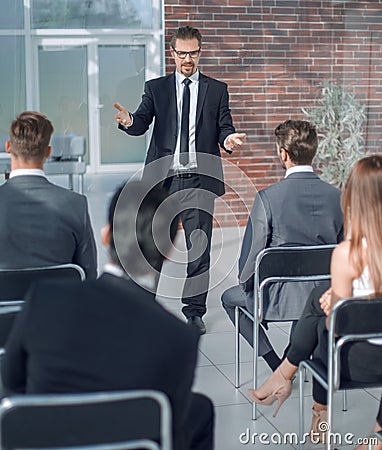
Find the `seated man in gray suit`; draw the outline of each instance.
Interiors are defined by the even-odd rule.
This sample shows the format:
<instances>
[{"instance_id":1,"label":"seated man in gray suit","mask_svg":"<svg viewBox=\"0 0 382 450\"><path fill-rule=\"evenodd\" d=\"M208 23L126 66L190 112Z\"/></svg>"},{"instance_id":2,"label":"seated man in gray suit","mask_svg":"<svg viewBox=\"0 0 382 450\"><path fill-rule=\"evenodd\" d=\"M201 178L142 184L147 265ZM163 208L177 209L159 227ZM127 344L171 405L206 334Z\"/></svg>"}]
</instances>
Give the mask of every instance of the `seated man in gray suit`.
<instances>
[{"instance_id":1,"label":"seated man in gray suit","mask_svg":"<svg viewBox=\"0 0 382 450\"><path fill-rule=\"evenodd\" d=\"M199 333L168 312L155 301L155 292L164 258L168 255L178 228L170 225L177 212L172 202L166 202L167 194L160 188L149 189L141 182L131 182L115 193L109 208L108 225L102 230L102 241L109 248L110 261L99 279L80 282L40 282L33 286L26 300L25 307L17 318L8 341L5 357L1 365L3 385L8 392L25 393L66 393L139 389L155 389L166 393L172 406L173 418L174 450L213 450L213 405L207 397L191 392L198 351Z\"/></svg>"},{"instance_id":2,"label":"seated man in gray suit","mask_svg":"<svg viewBox=\"0 0 382 450\"><path fill-rule=\"evenodd\" d=\"M0 261L0 268L16 269L30 267L48 266L74 262L83 268L88 278L96 278L97 258L95 240L89 217L86 197L51 183L46 178L43 171L44 160L50 155L51 149L49 145L53 129L51 122L42 113L27 111L20 114L10 125L10 140L6 142L6 150L11 156L11 169L10 177L0 188L0 246L1 250Z\"/></svg>"},{"instance_id":3,"label":"seated man in gray suit","mask_svg":"<svg viewBox=\"0 0 382 450\"><path fill-rule=\"evenodd\" d=\"M343 220L340 203L340 191L324 182L314 173L311 165L318 146L317 134L313 125L305 121L286 120L275 128L277 154L282 166L286 170L285 179L257 193L246 228L239 261L239 285L226 290L222 296L222 304L232 322L234 322L235 305L243 306L253 313L253 278L256 256L264 248L280 246L289 246L335 244L343 240ZM296 283L292 284L277 284L269 287L269 303L265 307L264 315L267 320L283 320L284 318L298 320L304 305L293 306L286 303L286 310L280 312L278 306L282 299L296 297L306 300L314 285L310 283ZM259 329L259 353L274 371L281 361L270 343L263 327ZM253 334L252 321L241 313L240 322L240 332L252 346Z\"/></svg>"}]
</instances>

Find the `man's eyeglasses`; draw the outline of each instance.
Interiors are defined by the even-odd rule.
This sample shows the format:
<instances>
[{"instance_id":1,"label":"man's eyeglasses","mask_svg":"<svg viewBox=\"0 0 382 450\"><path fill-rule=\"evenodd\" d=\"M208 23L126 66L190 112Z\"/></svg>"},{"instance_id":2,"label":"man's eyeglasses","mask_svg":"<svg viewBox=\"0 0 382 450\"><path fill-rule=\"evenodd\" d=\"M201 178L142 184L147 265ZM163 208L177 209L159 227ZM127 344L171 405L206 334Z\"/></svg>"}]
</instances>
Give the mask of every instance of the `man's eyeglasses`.
<instances>
[{"instance_id":1,"label":"man's eyeglasses","mask_svg":"<svg viewBox=\"0 0 382 450\"><path fill-rule=\"evenodd\" d=\"M198 50L188 51L177 51L174 47L173 50L180 59L185 59L187 56L188 55L192 58L196 58L198 57L200 52L200 47Z\"/></svg>"}]
</instances>

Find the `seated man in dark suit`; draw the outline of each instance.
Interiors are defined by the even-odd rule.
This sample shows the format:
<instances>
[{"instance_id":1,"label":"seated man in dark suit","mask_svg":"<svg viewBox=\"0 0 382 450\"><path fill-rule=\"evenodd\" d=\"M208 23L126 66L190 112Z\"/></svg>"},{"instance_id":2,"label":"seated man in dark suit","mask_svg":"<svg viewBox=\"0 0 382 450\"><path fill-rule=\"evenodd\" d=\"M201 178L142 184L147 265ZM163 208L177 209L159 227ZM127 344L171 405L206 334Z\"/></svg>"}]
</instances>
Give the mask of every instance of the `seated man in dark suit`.
<instances>
[{"instance_id":1,"label":"seated man in dark suit","mask_svg":"<svg viewBox=\"0 0 382 450\"><path fill-rule=\"evenodd\" d=\"M96 278L97 260L95 240L89 217L86 197L51 183L46 178L43 171L44 160L50 155L51 149L49 143L54 129L51 123L42 113L27 111L20 114L10 125L10 140L6 142L6 150L11 156L11 170L10 179L0 186L0 249L0 268L14 269L55 265L74 262L84 268L87 278Z\"/></svg>"},{"instance_id":2,"label":"seated man in dark suit","mask_svg":"<svg viewBox=\"0 0 382 450\"><path fill-rule=\"evenodd\" d=\"M199 333L177 319L155 301L156 285L164 258L170 251L177 229L169 226L175 215L173 203L165 202L166 193L157 187L149 191L142 182L132 182L116 193L110 205L108 225L102 230L102 241L109 247L110 261L100 279L81 282L39 282L32 287L23 310L17 318L6 347L6 355L1 365L3 384L6 391L20 393L68 393L112 390L155 389L167 394L173 407L174 450L211 450L213 446L213 405L207 397L191 392L198 349Z\"/></svg>"},{"instance_id":3,"label":"seated man in dark suit","mask_svg":"<svg viewBox=\"0 0 382 450\"><path fill-rule=\"evenodd\" d=\"M267 247L335 244L343 240L343 220L340 202L340 191L332 186L324 182L314 173L311 165L318 146L317 134L313 125L305 121L286 120L275 128L277 154L282 166L286 170L285 179L257 193L246 228L239 261L239 285L226 290L222 296L222 304L233 323L235 305L243 306L253 313L253 277L257 254ZM314 283L306 283L273 284L269 290L269 302L264 308L264 317L268 320L298 320ZM282 362L271 345L264 329L259 327L259 355L263 357L273 371ZM253 334L252 321L243 314L240 314L240 332L252 346ZM302 302L283 302L283 299L302 299ZM280 304L285 304L285 309L280 308Z\"/></svg>"}]
</instances>

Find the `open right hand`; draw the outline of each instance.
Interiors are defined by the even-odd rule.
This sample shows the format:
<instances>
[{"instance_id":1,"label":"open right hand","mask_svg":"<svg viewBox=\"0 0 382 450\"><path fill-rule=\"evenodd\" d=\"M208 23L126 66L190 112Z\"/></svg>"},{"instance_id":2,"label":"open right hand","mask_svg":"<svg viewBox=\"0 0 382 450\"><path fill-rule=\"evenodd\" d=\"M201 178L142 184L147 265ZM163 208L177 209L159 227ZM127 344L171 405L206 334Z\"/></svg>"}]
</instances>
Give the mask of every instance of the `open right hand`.
<instances>
[{"instance_id":1,"label":"open right hand","mask_svg":"<svg viewBox=\"0 0 382 450\"><path fill-rule=\"evenodd\" d=\"M331 300L332 294L332 288L329 288L328 290L323 293L319 300L319 301L321 308L326 315L327 317L330 314L332 306Z\"/></svg>"},{"instance_id":2,"label":"open right hand","mask_svg":"<svg viewBox=\"0 0 382 450\"><path fill-rule=\"evenodd\" d=\"M115 120L122 125L127 127L131 125L132 121L129 111L119 104L118 103L114 103L113 107L118 110L117 114L115 116Z\"/></svg>"}]
</instances>

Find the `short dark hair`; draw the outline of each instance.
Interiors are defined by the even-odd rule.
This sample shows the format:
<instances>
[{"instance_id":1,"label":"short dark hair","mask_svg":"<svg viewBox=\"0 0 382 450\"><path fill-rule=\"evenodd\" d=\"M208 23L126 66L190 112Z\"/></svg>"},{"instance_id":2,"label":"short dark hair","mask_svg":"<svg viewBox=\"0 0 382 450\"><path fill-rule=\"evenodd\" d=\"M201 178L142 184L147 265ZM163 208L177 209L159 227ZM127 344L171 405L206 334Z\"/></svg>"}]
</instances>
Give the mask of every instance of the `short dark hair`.
<instances>
[{"instance_id":1,"label":"short dark hair","mask_svg":"<svg viewBox=\"0 0 382 450\"><path fill-rule=\"evenodd\" d=\"M16 119L11 124L9 132L12 153L26 160L43 160L50 142L51 136L54 130L51 122L46 116L38 112L32 111L25 111L18 115Z\"/></svg>"},{"instance_id":2,"label":"short dark hair","mask_svg":"<svg viewBox=\"0 0 382 450\"><path fill-rule=\"evenodd\" d=\"M124 184L117 189L111 200L108 212L108 221L111 231L110 256L113 262L121 266L131 277L144 275L153 269L159 273L164 260L168 255L177 232L177 222L173 221L176 214L174 200L166 202L168 196L166 191L161 186L150 187L141 181L131 181Z\"/></svg>"},{"instance_id":3,"label":"short dark hair","mask_svg":"<svg viewBox=\"0 0 382 450\"><path fill-rule=\"evenodd\" d=\"M279 147L286 150L292 162L298 165L310 165L317 151L318 143L318 139L315 126L306 121L298 120L287 120L276 127L275 131L276 141Z\"/></svg>"},{"instance_id":4,"label":"short dark hair","mask_svg":"<svg viewBox=\"0 0 382 450\"><path fill-rule=\"evenodd\" d=\"M198 40L199 47L203 46L202 45L202 38L201 34L198 29L195 28L187 25L179 28L172 34L170 42L170 47L175 48L177 39L186 40L191 40L195 38Z\"/></svg>"}]
</instances>

